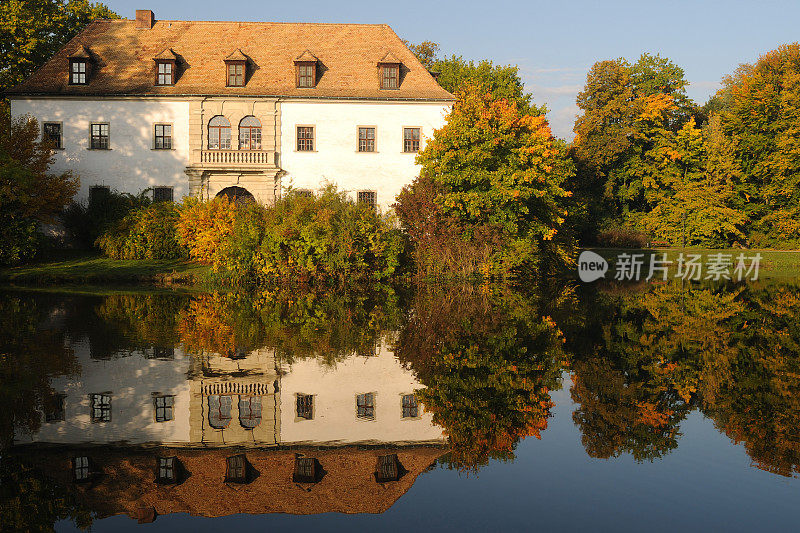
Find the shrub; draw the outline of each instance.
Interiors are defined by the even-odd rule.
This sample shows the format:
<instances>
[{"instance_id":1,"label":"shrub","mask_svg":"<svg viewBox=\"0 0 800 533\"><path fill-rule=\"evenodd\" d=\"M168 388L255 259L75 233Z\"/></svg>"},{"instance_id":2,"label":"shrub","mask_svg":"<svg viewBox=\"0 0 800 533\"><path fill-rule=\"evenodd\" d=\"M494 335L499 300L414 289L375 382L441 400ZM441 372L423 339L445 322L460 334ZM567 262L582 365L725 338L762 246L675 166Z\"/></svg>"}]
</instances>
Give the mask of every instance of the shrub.
<instances>
[{"instance_id":1,"label":"shrub","mask_svg":"<svg viewBox=\"0 0 800 533\"><path fill-rule=\"evenodd\" d=\"M178 227L180 241L185 244L192 258L213 265L215 273L231 284L254 282L265 284L278 282L321 283L340 283L348 281L386 280L396 271L403 246L403 239L392 218L379 216L376 212L350 200L331 185L312 198L291 193L268 208L254 203L235 205L224 199L204 203L190 201L184 207Z\"/></svg>"},{"instance_id":2,"label":"shrub","mask_svg":"<svg viewBox=\"0 0 800 533\"><path fill-rule=\"evenodd\" d=\"M605 247L616 248L644 248L648 246L649 242L648 236L641 232L631 228L622 226L614 226L599 232L597 238L598 245Z\"/></svg>"},{"instance_id":3,"label":"shrub","mask_svg":"<svg viewBox=\"0 0 800 533\"><path fill-rule=\"evenodd\" d=\"M133 210L126 216L106 230L97 240L97 245L107 256L117 259L177 259L188 256L188 250L178 242L177 225L180 215L180 208L172 202L160 202Z\"/></svg>"},{"instance_id":4,"label":"shrub","mask_svg":"<svg viewBox=\"0 0 800 533\"><path fill-rule=\"evenodd\" d=\"M73 202L64 209L61 215L61 220L68 235L79 248L88 249L95 247L99 237L134 210L150 205L151 201L147 193L147 189L136 195L111 191L105 194L94 195L86 204Z\"/></svg>"}]
</instances>

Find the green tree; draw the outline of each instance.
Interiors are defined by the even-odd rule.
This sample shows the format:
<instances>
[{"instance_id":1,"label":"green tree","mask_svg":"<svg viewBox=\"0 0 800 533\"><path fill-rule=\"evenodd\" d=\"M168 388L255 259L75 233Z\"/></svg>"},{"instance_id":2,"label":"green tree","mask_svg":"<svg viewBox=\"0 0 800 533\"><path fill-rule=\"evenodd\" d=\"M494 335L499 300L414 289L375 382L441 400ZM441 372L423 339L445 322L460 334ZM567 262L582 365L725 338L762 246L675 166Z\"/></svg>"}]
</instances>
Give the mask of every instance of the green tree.
<instances>
[{"instance_id":1,"label":"green tree","mask_svg":"<svg viewBox=\"0 0 800 533\"><path fill-rule=\"evenodd\" d=\"M446 216L452 216L463 223L464 239L470 239L486 228L493 228L499 235L498 245L494 247L490 269L503 276L523 264L536 260L537 254L555 238L567 215L564 201L570 194L561 184L575 172L564 142L553 137L545 117L523 112L506 98L498 98L476 86L467 86L458 96L458 101L448 116L446 125L435 132L433 138L416 159L423 166L419 178L433 180L442 186L436 200Z\"/></svg>"},{"instance_id":2,"label":"green tree","mask_svg":"<svg viewBox=\"0 0 800 533\"><path fill-rule=\"evenodd\" d=\"M52 146L46 140L38 140L39 128L36 121L26 116L11 120L5 116L0 118L0 192L0 223L4 229L0 239L0 264L16 263L35 254L40 240L37 225L53 221L55 216L67 205L78 190L79 180L68 171L58 174L52 174L48 172L53 160Z\"/></svg>"},{"instance_id":3,"label":"green tree","mask_svg":"<svg viewBox=\"0 0 800 533\"><path fill-rule=\"evenodd\" d=\"M96 19L118 19L119 16L102 3L93 3L86 0L6 0L0 4L0 92L21 82L47 61L63 46L90 22Z\"/></svg>"},{"instance_id":4,"label":"green tree","mask_svg":"<svg viewBox=\"0 0 800 533\"><path fill-rule=\"evenodd\" d=\"M721 105L722 127L734 152L736 162L744 178L738 183L737 192L743 199L743 208L752 222L748 234L753 245L764 246L797 247L800 243L800 43L783 46L764 55L754 65L743 65L732 75L725 79L723 88L718 95Z\"/></svg>"}]
</instances>

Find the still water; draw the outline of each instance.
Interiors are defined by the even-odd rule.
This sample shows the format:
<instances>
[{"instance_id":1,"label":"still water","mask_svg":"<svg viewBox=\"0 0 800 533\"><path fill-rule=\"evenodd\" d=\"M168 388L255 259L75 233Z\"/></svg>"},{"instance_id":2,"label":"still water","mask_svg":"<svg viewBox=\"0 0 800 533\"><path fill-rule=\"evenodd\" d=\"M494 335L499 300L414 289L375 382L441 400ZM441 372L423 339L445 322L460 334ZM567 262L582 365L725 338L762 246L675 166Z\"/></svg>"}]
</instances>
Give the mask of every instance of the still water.
<instances>
[{"instance_id":1,"label":"still water","mask_svg":"<svg viewBox=\"0 0 800 533\"><path fill-rule=\"evenodd\" d=\"M0 421L2 530L185 531L310 530L574 530L782 530L796 527L800 514L800 288L796 281L773 280L746 284L651 283L580 285L556 281L526 291L494 286L418 287L397 292L381 286L369 292L217 294L170 292L55 293L6 291L0 293L0 395L5 409Z\"/></svg>"}]
</instances>

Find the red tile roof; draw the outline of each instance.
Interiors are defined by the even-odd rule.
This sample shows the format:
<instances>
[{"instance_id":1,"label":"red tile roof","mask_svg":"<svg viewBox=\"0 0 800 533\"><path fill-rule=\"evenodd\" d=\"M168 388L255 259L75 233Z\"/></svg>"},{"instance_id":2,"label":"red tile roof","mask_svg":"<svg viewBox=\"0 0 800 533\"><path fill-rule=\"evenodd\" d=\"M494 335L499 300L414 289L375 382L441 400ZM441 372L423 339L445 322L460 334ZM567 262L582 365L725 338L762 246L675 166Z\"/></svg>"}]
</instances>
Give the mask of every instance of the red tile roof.
<instances>
[{"instance_id":1,"label":"red tile roof","mask_svg":"<svg viewBox=\"0 0 800 533\"><path fill-rule=\"evenodd\" d=\"M9 95L240 95L391 99L454 100L453 96L441 87L388 25L297 23L156 21L151 29L137 29L133 20L100 20L90 24L51 59L24 82L7 91ZM312 49L318 60L318 83L315 89L296 89L294 60ZM178 56L178 79L173 86L154 86L154 58L169 48ZM68 80L69 56L87 47L92 59L92 75L88 85L69 85ZM224 60L240 53L248 58L248 78L245 87L227 87ZM389 55L402 63L400 89L381 91L378 63Z\"/></svg>"}]
</instances>

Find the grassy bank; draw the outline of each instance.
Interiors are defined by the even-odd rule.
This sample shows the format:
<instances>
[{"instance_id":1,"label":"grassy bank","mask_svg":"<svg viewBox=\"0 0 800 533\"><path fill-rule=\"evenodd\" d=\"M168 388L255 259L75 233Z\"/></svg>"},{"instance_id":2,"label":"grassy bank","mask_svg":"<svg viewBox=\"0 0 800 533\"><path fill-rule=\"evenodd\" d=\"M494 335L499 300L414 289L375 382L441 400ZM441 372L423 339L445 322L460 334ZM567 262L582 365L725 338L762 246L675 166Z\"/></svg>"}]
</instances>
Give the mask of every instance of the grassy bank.
<instances>
[{"instance_id":1,"label":"grassy bank","mask_svg":"<svg viewBox=\"0 0 800 533\"><path fill-rule=\"evenodd\" d=\"M146 284L188 286L200 284L207 278L209 267L184 260L116 260L90 253L70 253L25 265L0 269L0 283L14 285L103 285Z\"/></svg>"},{"instance_id":2,"label":"grassy bank","mask_svg":"<svg viewBox=\"0 0 800 533\"><path fill-rule=\"evenodd\" d=\"M800 278L800 251L791 250L723 249L687 248L628 249L616 248L589 248L609 261L609 265L612 273L606 277L613 277L613 272L618 255L623 253L632 254L646 254L643 270L645 274L649 261L649 255L667 253L667 259L675 262L680 253L689 254L698 254L702 256L702 263L706 265L708 256L719 253L730 254L735 259L740 253L744 253L745 257L752 257L758 252L761 256L759 277L770 278ZM671 271L675 268L674 262Z\"/></svg>"}]
</instances>

